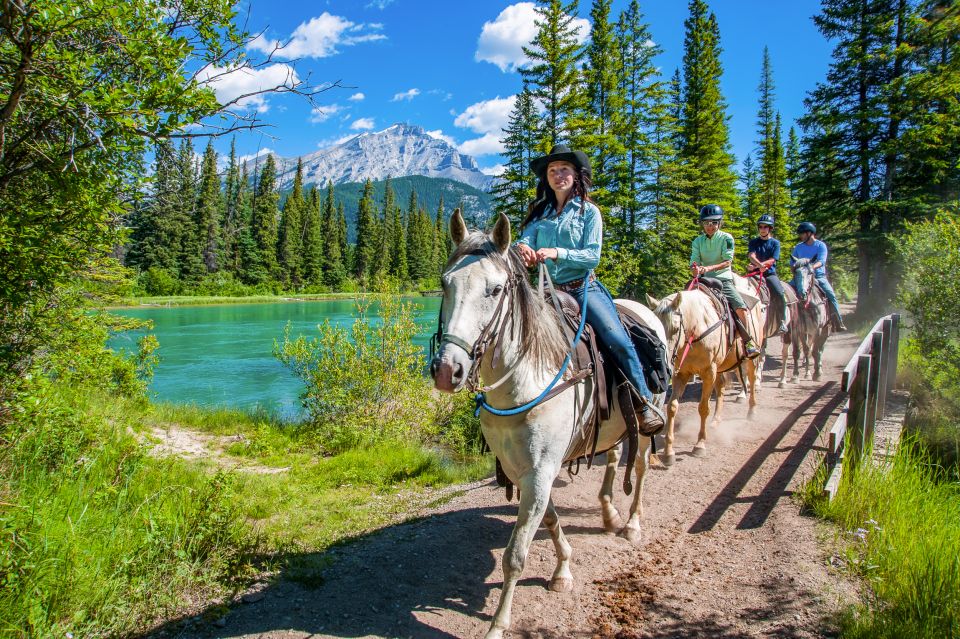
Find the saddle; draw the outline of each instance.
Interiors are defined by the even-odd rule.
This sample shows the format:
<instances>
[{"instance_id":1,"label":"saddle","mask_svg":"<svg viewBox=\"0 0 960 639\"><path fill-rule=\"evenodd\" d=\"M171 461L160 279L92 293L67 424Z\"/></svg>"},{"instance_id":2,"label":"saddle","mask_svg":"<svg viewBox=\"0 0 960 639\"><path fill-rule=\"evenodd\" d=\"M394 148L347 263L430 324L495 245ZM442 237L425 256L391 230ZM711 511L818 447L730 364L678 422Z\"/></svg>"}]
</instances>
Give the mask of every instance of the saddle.
<instances>
[{"instance_id":1,"label":"saddle","mask_svg":"<svg viewBox=\"0 0 960 639\"><path fill-rule=\"evenodd\" d=\"M711 299L720 317L721 323L726 325L727 329L727 336L726 343L728 348L733 347L736 337L737 328L735 322L735 317L727 299L723 294L722 282L714 278L701 278L696 281L697 285L697 289L706 295ZM685 290L689 289L693 281L686 285Z\"/></svg>"},{"instance_id":2,"label":"saddle","mask_svg":"<svg viewBox=\"0 0 960 639\"><path fill-rule=\"evenodd\" d=\"M781 323L786 321L786 311L779 299L772 296L766 278L758 271L751 271L745 276L757 290L759 297L769 310L766 317L765 332L768 337L774 335ZM784 282L784 292L787 307L796 305L798 301L795 291Z\"/></svg>"}]
</instances>

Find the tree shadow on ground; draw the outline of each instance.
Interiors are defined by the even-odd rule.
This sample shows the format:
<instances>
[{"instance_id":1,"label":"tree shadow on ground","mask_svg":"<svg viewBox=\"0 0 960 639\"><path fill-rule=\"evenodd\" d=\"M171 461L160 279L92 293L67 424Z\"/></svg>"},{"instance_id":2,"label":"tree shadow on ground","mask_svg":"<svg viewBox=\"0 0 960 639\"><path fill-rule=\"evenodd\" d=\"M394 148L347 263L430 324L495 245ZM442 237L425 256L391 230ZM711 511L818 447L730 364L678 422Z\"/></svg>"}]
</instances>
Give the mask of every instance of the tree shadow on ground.
<instances>
[{"instance_id":1,"label":"tree shadow on ground","mask_svg":"<svg viewBox=\"0 0 960 639\"><path fill-rule=\"evenodd\" d=\"M155 639L165 637L213 639L248 635L361 637L365 636L443 638L455 637L430 625L429 616L440 611L452 611L481 621L481 628L491 617L483 612L489 591L500 587L499 565L493 553L505 546L512 532L516 504L440 513L373 532L322 553L290 554L279 559L286 566L271 584L243 595L244 602L229 607L213 606L193 617L176 619L141 637ZM547 586L546 579L524 579L521 584ZM496 571L496 583L484 583L484 578Z\"/></svg>"}]
</instances>

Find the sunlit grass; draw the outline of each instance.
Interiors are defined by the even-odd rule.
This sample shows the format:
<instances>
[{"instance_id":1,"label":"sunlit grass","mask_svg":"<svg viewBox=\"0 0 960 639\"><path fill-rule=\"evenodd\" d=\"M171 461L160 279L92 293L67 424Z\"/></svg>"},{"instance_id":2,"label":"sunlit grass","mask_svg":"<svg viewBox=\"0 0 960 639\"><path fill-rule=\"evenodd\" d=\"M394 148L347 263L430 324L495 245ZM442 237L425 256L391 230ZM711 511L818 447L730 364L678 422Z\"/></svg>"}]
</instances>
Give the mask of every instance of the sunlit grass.
<instances>
[{"instance_id":1,"label":"sunlit grass","mask_svg":"<svg viewBox=\"0 0 960 639\"><path fill-rule=\"evenodd\" d=\"M807 493L808 501L816 513L837 523L844 537L845 559L851 570L865 580L868 595L863 603L847 611L842 620L843 636L859 638L960 638L960 483L944 481L945 473L921 450L917 441L905 440L891 461L882 465L867 464L856 470L845 468L846 476L838 494L832 502L811 498L812 492Z\"/></svg>"}]
</instances>

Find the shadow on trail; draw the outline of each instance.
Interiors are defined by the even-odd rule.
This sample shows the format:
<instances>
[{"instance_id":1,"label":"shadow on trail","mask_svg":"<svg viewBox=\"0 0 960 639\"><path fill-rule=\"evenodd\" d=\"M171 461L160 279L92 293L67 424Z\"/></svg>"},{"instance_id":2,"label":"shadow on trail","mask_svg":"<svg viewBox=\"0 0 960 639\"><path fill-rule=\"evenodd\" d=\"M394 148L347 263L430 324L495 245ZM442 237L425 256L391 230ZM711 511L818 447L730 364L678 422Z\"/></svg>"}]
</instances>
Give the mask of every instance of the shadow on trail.
<instances>
[{"instance_id":1,"label":"shadow on trail","mask_svg":"<svg viewBox=\"0 0 960 639\"><path fill-rule=\"evenodd\" d=\"M762 526L780 498L789 494L786 488L808 452L814 445L820 430L826 423L832 413L843 400L845 395L838 392L815 415L797 444L790 448L790 453L757 497L740 497L751 479L780 444L799 419L837 385L832 380L822 385L788 414L757 449L688 530L692 534L709 531L715 527L729 507L736 503L751 503L750 508L738 525L737 529L750 529Z\"/></svg>"},{"instance_id":2,"label":"shadow on trail","mask_svg":"<svg viewBox=\"0 0 960 639\"><path fill-rule=\"evenodd\" d=\"M480 620L478 627L486 626L491 617L483 612L490 588L500 588L499 568L492 551L504 548L511 533L517 503L495 507L475 508L438 514L375 531L323 553L289 554L279 559L291 568L281 571L275 582L247 600L257 600L233 605L224 619L224 607L211 606L197 617L173 620L142 638L193 637L209 639L264 634L270 636L295 637L314 635L341 637L383 636L449 639L455 636L429 625L431 614L454 612ZM520 583L548 585L545 579L526 579ZM484 578L497 570L496 583L484 584Z\"/></svg>"}]
</instances>

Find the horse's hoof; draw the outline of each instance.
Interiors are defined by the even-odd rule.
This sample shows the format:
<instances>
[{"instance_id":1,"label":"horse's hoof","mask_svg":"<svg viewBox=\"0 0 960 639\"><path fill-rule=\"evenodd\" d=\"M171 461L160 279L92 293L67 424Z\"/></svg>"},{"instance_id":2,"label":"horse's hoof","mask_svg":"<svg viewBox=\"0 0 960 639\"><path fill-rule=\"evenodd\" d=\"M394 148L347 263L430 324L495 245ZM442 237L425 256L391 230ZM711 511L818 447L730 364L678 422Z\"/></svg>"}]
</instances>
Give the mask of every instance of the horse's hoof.
<instances>
[{"instance_id":1,"label":"horse's hoof","mask_svg":"<svg viewBox=\"0 0 960 639\"><path fill-rule=\"evenodd\" d=\"M622 528L623 526L622 518L618 512L615 512L613 516L603 518L604 528L607 533L614 534Z\"/></svg>"},{"instance_id":2,"label":"horse's hoof","mask_svg":"<svg viewBox=\"0 0 960 639\"><path fill-rule=\"evenodd\" d=\"M661 454L660 459L664 466L670 467L674 464L676 460L676 456L673 452L669 454Z\"/></svg>"},{"instance_id":3,"label":"horse's hoof","mask_svg":"<svg viewBox=\"0 0 960 639\"><path fill-rule=\"evenodd\" d=\"M572 592L574 583L572 577L553 577L549 584L549 590L560 593Z\"/></svg>"},{"instance_id":4,"label":"horse's hoof","mask_svg":"<svg viewBox=\"0 0 960 639\"><path fill-rule=\"evenodd\" d=\"M740 393L742 394L737 395L735 399L735 401L739 403L740 402L747 397L745 393Z\"/></svg>"},{"instance_id":5,"label":"horse's hoof","mask_svg":"<svg viewBox=\"0 0 960 639\"><path fill-rule=\"evenodd\" d=\"M820 381L821 377L822 376L818 373L813 375L813 381Z\"/></svg>"},{"instance_id":6,"label":"horse's hoof","mask_svg":"<svg viewBox=\"0 0 960 639\"><path fill-rule=\"evenodd\" d=\"M778 383L778 387L782 389L782 388L786 388L788 385L789 384L785 381L781 381Z\"/></svg>"},{"instance_id":7,"label":"horse's hoof","mask_svg":"<svg viewBox=\"0 0 960 639\"><path fill-rule=\"evenodd\" d=\"M695 447L692 451L692 456L699 458L703 458L707 456L705 447Z\"/></svg>"},{"instance_id":8,"label":"horse's hoof","mask_svg":"<svg viewBox=\"0 0 960 639\"><path fill-rule=\"evenodd\" d=\"M504 635L504 630L499 628L491 628L486 634L484 639L503 639Z\"/></svg>"},{"instance_id":9,"label":"horse's hoof","mask_svg":"<svg viewBox=\"0 0 960 639\"><path fill-rule=\"evenodd\" d=\"M637 528L626 527L620 532L620 536L636 546L640 546L642 538L641 530Z\"/></svg>"}]
</instances>

